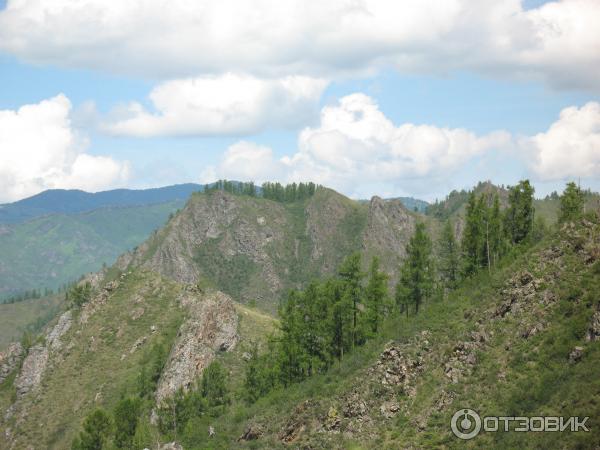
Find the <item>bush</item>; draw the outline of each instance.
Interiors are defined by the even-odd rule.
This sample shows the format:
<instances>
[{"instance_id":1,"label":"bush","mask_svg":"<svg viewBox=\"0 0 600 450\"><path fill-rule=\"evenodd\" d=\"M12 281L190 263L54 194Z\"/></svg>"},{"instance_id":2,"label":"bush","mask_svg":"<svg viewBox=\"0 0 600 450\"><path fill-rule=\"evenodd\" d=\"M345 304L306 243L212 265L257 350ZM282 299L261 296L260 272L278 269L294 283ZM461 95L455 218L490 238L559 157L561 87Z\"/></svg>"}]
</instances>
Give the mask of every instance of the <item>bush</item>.
<instances>
[{"instance_id":1,"label":"bush","mask_svg":"<svg viewBox=\"0 0 600 450\"><path fill-rule=\"evenodd\" d=\"M96 409L85 418L83 425L83 431L80 432L78 437L75 438L72 444L72 450L102 450L107 445L112 429L112 423L110 418L106 412L100 409Z\"/></svg>"}]
</instances>

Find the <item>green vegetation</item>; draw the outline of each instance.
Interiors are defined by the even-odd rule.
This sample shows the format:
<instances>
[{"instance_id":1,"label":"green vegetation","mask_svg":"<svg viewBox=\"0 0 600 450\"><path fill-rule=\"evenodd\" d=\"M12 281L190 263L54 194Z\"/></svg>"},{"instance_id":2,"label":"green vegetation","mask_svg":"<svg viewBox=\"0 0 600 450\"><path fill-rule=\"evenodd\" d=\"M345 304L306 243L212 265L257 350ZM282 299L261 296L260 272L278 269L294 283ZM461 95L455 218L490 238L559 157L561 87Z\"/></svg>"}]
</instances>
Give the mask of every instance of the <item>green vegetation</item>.
<instances>
[{"instance_id":1,"label":"green vegetation","mask_svg":"<svg viewBox=\"0 0 600 450\"><path fill-rule=\"evenodd\" d=\"M91 299L92 293L92 288L90 282L85 282L85 283L73 285L65 294L65 302L71 307L81 307Z\"/></svg>"},{"instance_id":2,"label":"green vegetation","mask_svg":"<svg viewBox=\"0 0 600 450\"><path fill-rule=\"evenodd\" d=\"M524 180L514 187L509 188L509 206L505 214L505 229L508 236L513 244L518 244L524 241L529 235L533 227L534 219L534 212L533 199L534 189L530 184L528 180Z\"/></svg>"},{"instance_id":3,"label":"green vegetation","mask_svg":"<svg viewBox=\"0 0 600 450\"><path fill-rule=\"evenodd\" d=\"M420 305L431 295L433 287L434 273L434 269L432 255L432 244L430 239L425 230L424 223L418 223L413 237L411 237L406 249L407 256L400 270L400 278L396 288L396 304L402 308L408 316L409 305L414 303L415 314L418 314Z\"/></svg>"},{"instance_id":4,"label":"green vegetation","mask_svg":"<svg viewBox=\"0 0 600 450\"><path fill-rule=\"evenodd\" d=\"M259 188L252 182L240 182L224 180L221 180L204 186L204 192L208 193L216 191L223 191L237 195L244 195L253 197L260 196L263 198L279 202L287 203L301 201L313 196L320 187L311 182L307 183L294 183L283 185L277 182L266 182Z\"/></svg>"},{"instance_id":5,"label":"green vegetation","mask_svg":"<svg viewBox=\"0 0 600 450\"><path fill-rule=\"evenodd\" d=\"M450 220L446 220L440 237L437 244L438 264L439 277L444 287L448 289L451 289L455 287L459 277L459 257L460 255L452 224Z\"/></svg>"},{"instance_id":6,"label":"green vegetation","mask_svg":"<svg viewBox=\"0 0 600 450\"><path fill-rule=\"evenodd\" d=\"M24 333L29 333L33 334L37 333L56 316L60 312L64 305L64 295L53 295L36 299L31 299L20 301L14 303L0 304L0 352L11 342L18 341Z\"/></svg>"},{"instance_id":7,"label":"green vegetation","mask_svg":"<svg viewBox=\"0 0 600 450\"><path fill-rule=\"evenodd\" d=\"M73 442L72 446L72 450L101 450L106 447L112 427L112 421L106 412L100 409L97 409L86 417L83 426L83 430Z\"/></svg>"},{"instance_id":8,"label":"green vegetation","mask_svg":"<svg viewBox=\"0 0 600 450\"><path fill-rule=\"evenodd\" d=\"M559 222L561 223L578 219L583 214L584 208L584 196L582 192L574 182L569 182L563 194L560 198L560 207Z\"/></svg>"},{"instance_id":9,"label":"green vegetation","mask_svg":"<svg viewBox=\"0 0 600 450\"><path fill-rule=\"evenodd\" d=\"M84 213L68 215L58 214L37 218L25 223L10 225L0 231L0 266L4 268L0 273L0 298L23 294L25 291L49 289L56 290L64 285L80 278L83 273L99 271L104 263L112 263L119 255L141 243L149 236L151 232L164 224L170 214L174 212L183 205L184 201L174 201L155 205L100 209Z\"/></svg>"},{"instance_id":10,"label":"green vegetation","mask_svg":"<svg viewBox=\"0 0 600 450\"><path fill-rule=\"evenodd\" d=\"M250 258L230 257L224 248L269 223L269 233L293 237L264 246L264 252L292 282L279 307L278 321L255 308L254 296L244 305L238 304L240 342L231 352L220 352L194 383L156 405L155 392L184 314L177 302L186 291L176 283L135 267L114 278L119 285L104 303L94 304L85 285L70 287L66 296L78 323L63 338L69 345L44 380L41 394L20 399L29 416L20 424L13 416L6 424L19 432L19 442L35 442L48 448L125 448L149 448L175 440L187 449L226 448L451 448L460 444L450 431L450 417L458 408L472 408L486 415L590 415L592 427L597 427L600 353L594 319L600 309L600 219L594 214L583 215L580 200L567 189L561 198L570 217L559 227L549 228L534 215L533 191L525 180L509 190L504 204L500 193L488 190L468 195L460 243L450 220L438 226L437 219L423 216L406 245L403 262L386 274L381 256L357 252L361 241L353 238L366 228L365 207L318 189L310 198L278 202L252 196L234 205L243 211L238 218L245 234L236 234L238 223L221 228L217 238L204 240L196 249L196 262L205 277L200 284L215 284L240 297L265 290L259 266ZM597 432L587 433L483 433L467 445L490 448L588 448L597 442ZM6 407L14 396L13 377L0 386L0 407ZM326 272L301 265L309 256L336 268ZM310 216L316 210L336 211L335 221L331 215ZM193 202L211 196L211 192L194 196ZM393 286L395 279L395 302L388 293ZM161 231L153 239L164 239Z\"/></svg>"}]
</instances>

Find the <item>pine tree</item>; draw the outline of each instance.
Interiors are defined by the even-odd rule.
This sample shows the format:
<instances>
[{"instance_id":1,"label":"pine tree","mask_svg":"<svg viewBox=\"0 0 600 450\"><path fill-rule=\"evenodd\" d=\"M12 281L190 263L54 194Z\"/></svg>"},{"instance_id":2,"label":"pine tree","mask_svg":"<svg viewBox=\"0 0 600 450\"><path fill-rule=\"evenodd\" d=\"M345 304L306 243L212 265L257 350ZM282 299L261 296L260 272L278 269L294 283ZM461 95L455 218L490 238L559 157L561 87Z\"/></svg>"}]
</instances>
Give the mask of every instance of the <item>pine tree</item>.
<instances>
[{"instance_id":1,"label":"pine tree","mask_svg":"<svg viewBox=\"0 0 600 450\"><path fill-rule=\"evenodd\" d=\"M489 211L488 230L489 248L491 264L492 266L496 265L499 259L504 252L504 242L502 226L502 217L500 209L500 202L497 192L494 196L493 205Z\"/></svg>"},{"instance_id":2,"label":"pine tree","mask_svg":"<svg viewBox=\"0 0 600 450\"><path fill-rule=\"evenodd\" d=\"M83 429L75 439L72 444L72 450L101 450L107 446L112 428L112 423L108 414L103 409L96 409L85 418L83 425Z\"/></svg>"},{"instance_id":3,"label":"pine tree","mask_svg":"<svg viewBox=\"0 0 600 450\"><path fill-rule=\"evenodd\" d=\"M459 272L459 251L451 222L447 220L442 230L442 234L438 243L438 249L440 261L439 266L440 277L445 287L451 289L455 287L458 280Z\"/></svg>"},{"instance_id":4,"label":"pine tree","mask_svg":"<svg viewBox=\"0 0 600 450\"><path fill-rule=\"evenodd\" d=\"M474 192L471 192L467 205L464 230L461 244L462 250L463 272L465 276L470 276L479 270L481 263L481 249L485 241L484 237L483 220L481 208L481 204L478 200Z\"/></svg>"},{"instance_id":5,"label":"pine tree","mask_svg":"<svg viewBox=\"0 0 600 450\"><path fill-rule=\"evenodd\" d=\"M228 404L229 400L226 383L227 381L227 374L225 370L219 362L213 361L205 368L202 375L201 388L202 396L206 399L209 406L211 407Z\"/></svg>"},{"instance_id":6,"label":"pine tree","mask_svg":"<svg viewBox=\"0 0 600 450\"><path fill-rule=\"evenodd\" d=\"M532 230L534 221L534 212L533 199L534 189L529 182L529 180L521 180L518 185L509 189L509 205L506 211L505 220L505 227L510 241L514 244L518 244L526 240Z\"/></svg>"},{"instance_id":7,"label":"pine tree","mask_svg":"<svg viewBox=\"0 0 600 450\"><path fill-rule=\"evenodd\" d=\"M373 257L369 270L369 277L365 292L366 311L367 317L368 330L370 334L375 335L385 314L388 306L388 275L379 270L380 265L379 258Z\"/></svg>"},{"instance_id":8,"label":"pine tree","mask_svg":"<svg viewBox=\"0 0 600 450\"><path fill-rule=\"evenodd\" d=\"M364 274L361 270L361 257L360 253L356 252L346 258L342 264L338 272L345 286L345 296L349 303L352 312L351 341L353 348L361 339L358 320L359 308L363 294L362 281Z\"/></svg>"},{"instance_id":9,"label":"pine tree","mask_svg":"<svg viewBox=\"0 0 600 450\"><path fill-rule=\"evenodd\" d=\"M408 243L406 250L407 255L402 267L401 272L400 283L401 287L398 291L399 300L406 304L411 303L415 304L415 313L418 314L421 303L431 294L433 279L433 264L431 256L431 250L432 246L431 241L427 234L423 223L418 223L415 230L415 233Z\"/></svg>"},{"instance_id":10,"label":"pine tree","mask_svg":"<svg viewBox=\"0 0 600 450\"><path fill-rule=\"evenodd\" d=\"M584 195L580 188L573 182L569 182L560 198L560 205L559 222L573 221L582 216L584 208Z\"/></svg>"},{"instance_id":11,"label":"pine tree","mask_svg":"<svg viewBox=\"0 0 600 450\"><path fill-rule=\"evenodd\" d=\"M113 412L115 428L115 445L119 448L131 448L139 417L141 404L139 398L126 398L119 401Z\"/></svg>"}]
</instances>

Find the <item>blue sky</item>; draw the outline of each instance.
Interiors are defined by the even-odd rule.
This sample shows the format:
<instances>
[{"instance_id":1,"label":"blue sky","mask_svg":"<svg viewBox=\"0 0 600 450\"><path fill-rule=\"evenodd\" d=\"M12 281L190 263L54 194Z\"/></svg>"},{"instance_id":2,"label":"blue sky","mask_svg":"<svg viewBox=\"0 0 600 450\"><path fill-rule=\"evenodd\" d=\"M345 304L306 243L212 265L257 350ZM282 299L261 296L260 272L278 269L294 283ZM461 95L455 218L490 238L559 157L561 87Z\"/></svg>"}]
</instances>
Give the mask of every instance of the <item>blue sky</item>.
<instances>
[{"instance_id":1,"label":"blue sky","mask_svg":"<svg viewBox=\"0 0 600 450\"><path fill-rule=\"evenodd\" d=\"M66 0L0 10L0 165L0 201L10 201L53 187L99 190L120 186L145 187L192 181L205 182L217 177L243 179L292 181L311 178L357 198L372 195L411 195L432 200L455 188L468 188L482 178L509 185L524 177L533 179L540 195L562 187L567 179L582 178L584 185L599 189L600 165L598 128L577 125L597 120L600 86L588 73L600 68L596 30L578 44L569 34L573 13L584 30L600 10L592 0L579 11L564 0L542 8L544 1L492 2L486 7L464 0L459 11L440 11L440 31L423 37L417 22L423 20L422 1L387 13L405 14L413 19L397 32L384 33L388 18L377 16L378 1L367 2L383 31L379 36L355 18L360 42L331 14L331 30L340 30L333 45L308 13L293 22L312 41L307 44L285 30L276 36L290 47L272 48L273 31L265 31L262 24L246 24L258 37L249 50L238 50L247 34L209 35L173 3L172 23L165 23L164 41L148 42L146 23L136 21L134 11L91 0L89 6L110 18L98 27ZM542 45L522 37L541 33L538 16L564 30L565 37L542 37ZM477 11L473 25L447 18ZM263 11L272 20L291 21L279 11ZM564 108L573 108L572 120L560 119ZM22 158L41 160L29 169ZM148 12L152 15L152 1L141 2ZM47 12L30 23L30 15L41 11ZM215 22L219 16L219 3L213 4ZM511 41L509 51L495 43ZM123 20L135 31L121 30ZM200 18L211 22L211 10ZM486 21L500 25L483 29ZM333 13L342 1L331 2Z\"/></svg>"}]
</instances>

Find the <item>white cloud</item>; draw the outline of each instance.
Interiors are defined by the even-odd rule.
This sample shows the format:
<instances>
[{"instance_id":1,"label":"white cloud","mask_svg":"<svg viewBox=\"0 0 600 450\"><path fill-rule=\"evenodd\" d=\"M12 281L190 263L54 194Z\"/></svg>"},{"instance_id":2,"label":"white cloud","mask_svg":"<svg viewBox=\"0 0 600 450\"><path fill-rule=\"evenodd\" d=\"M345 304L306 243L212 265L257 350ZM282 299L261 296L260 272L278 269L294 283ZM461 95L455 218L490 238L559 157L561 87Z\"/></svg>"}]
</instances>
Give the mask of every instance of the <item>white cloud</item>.
<instances>
[{"instance_id":1,"label":"white cloud","mask_svg":"<svg viewBox=\"0 0 600 450\"><path fill-rule=\"evenodd\" d=\"M270 179L277 179L285 182L311 180L354 196L362 196L370 185L397 192L407 183L440 182L460 169L461 165L491 149L503 149L511 144L510 134L501 131L482 136L478 136L468 130L443 128L427 125L403 124L397 127L380 111L373 99L363 94L354 94L342 98L337 105L322 108L319 127L303 129L298 138L298 150L294 154L276 158L270 149L245 142L238 143L228 149L218 167L210 167L203 175L203 181L212 181L216 178L223 178L260 181Z\"/></svg>"},{"instance_id":2,"label":"white cloud","mask_svg":"<svg viewBox=\"0 0 600 450\"><path fill-rule=\"evenodd\" d=\"M150 99L157 112L148 112L138 103L133 103L113 113L113 121L104 124L104 129L112 134L146 137L168 135L243 135L257 132L267 127L296 127L309 122L318 111L318 103L326 84L324 80L292 75L281 79L265 80L251 76L228 73L218 77L202 77L169 81L159 85L151 92Z\"/></svg>"},{"instance_id":3,"label":"white cloud","mask_svg":"<svg viewBox=\"0 0 600 450\"><path fill-rule=\"evenodd\" d=\"M533 172L539 179L544 181L580 177L600 177L600 104L596 102L590 102L580 108L574 106L563 109L560 114L559 119L551 125L547 131L528 138L523 138L520 142L521 149L530 159L530 166Z\"/></svg>"},{"instance_id":4,"label":"white cloud","mask_svg":"<svg viewBox=\"0 0 600 450\"><path fill-rule=\"evenodd\" d=\"M71 102L61 94L55 97L36 104L26 105L16 110L0 110L0 202L13 201L52 188L77 188L93 191L114 186L127 180L129 173L129 164L116 161L109 157L93 156L84 152L87 142L77 136L71 125L70 118Z\"/></svg>"},{"instance_id":5,"label":"white cloud","mask_svg":"<svg viewBox=\"0 0 600 450\"><path fill-rule=\"evenodd\" d=\"M108 2L104 0L8 0L6 9L0 12L0 49L29 62L96 69L117 73L167 79L223 74L229 71L252 74L261 77L281 77L298 74L327 78L347 74L353 75L376 71L385 66L393 66L402 71L437 73L455 70L473 70L499 77L523 77L540 79L554 86L600 90L600 52L600 3L596 0L560 0L525 11L520 0L332 0L324 2L297 0L250 0L246 1L228 0L193 2L186 0L132 0L125 2Z\"/></svg>"},{"instance_id":6,"label":"white cloud","mask_svg":"<svg viewBox=\"0 0 600 450\"><path fill-rule=\"evenodd\" d=\"M219 178L223 178L235 180L244 180L260 182L280 179L284 174L284 165L274 157L272 149L268 147L245 141L239 141L228 148L225 152L218 168L211 166L204 170L200 177L202 182L209 183L214 181Z\"/></svg>"}]
</instances>

